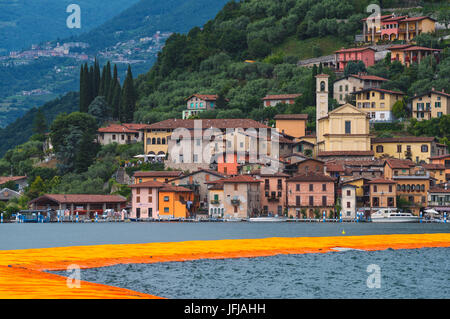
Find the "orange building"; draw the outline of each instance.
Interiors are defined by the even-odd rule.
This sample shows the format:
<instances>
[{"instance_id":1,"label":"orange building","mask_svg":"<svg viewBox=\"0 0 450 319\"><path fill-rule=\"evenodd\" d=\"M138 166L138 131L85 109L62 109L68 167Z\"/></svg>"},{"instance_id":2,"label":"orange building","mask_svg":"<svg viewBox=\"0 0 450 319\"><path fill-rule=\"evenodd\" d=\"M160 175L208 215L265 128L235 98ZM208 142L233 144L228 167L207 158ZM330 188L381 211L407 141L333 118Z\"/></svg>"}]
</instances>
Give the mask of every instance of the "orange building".
<instances>
[{"instance_id":1,"label":"orange building","mask_svg":"<svg viewBox=\"0 0 450 319\"><path fill-rule=\"evenodd\" d=\"M373 209L393 207L396 207L396 191L395 182L391 180L384 179L376 179L372 180L367 183L370 187L370 207Z\"/></svg>"},{"instance_id":2,"label":"orange building","mask_svg":"<svg viewBox=\"0 0 450 319\"><path fill-rule=\"evenodd\" d=\"M276 124L276 128L278 132L297 138L304 137L306 134L306 126L308 118L308 114L279 114L274 117Z\"/></svg>"},{"instance_id":3,"label":"orange building","mask_svg":"<svg viewBox=\"0 0 450 319\"><path fill-rule=\"evenodd\" d=\"M393 179L397 184L397 195L399 196L404 200L408 202L408 204L406 208L414 214L419 216L420 209L427 206L427 201L428 191L430 188L430 177L427 173L427 175L402 175L394 176Z\"/></svg>"},{"instance_id":4,"label":"orange building","mask_svg":"<svg viewBox=\"0 0 450 319\"><path fill-rule=\"evenodd\" d=\"M445 167L443 164L422 164L423 169L425 169L430 175L432 177L435 179L435 183L438 184L444 183L446 182Z\"/></svg>"},{"instance_id":5,"label":"orange building","mask_svg":"<svg viewBox=\"0 0 450 319\"><path fill-rule=\"evenodd\" d=\"M249 158L248 154L243 154L238 152L230 153L224 153L226 152L217 154L216 163L217 161L217 170L220 174L229 175L238 175L239 166L243 164L248 163Z\"/></svg>"},{"instance_id":6,"label":"orange building","mask_svg":"<svg viewBox=\"0 0 450 319\"><path fill-rule=\"evenodd\" d=\"M159 218L187 218L192 217L192 213L194 209L194 193L189 189L184 187L168 185L159 189Z\"/></svg>"},{"instance_id":7,"label":"orange building","mask_svg":"<svg viewBox=\"0 0 450 319\"><path fill-rule=\"evenodd\" d=\"M430 159L430 163L433 164L439 164L444 165L445 171L445 178L447 182L450 181L450 154L446 154L448 155L444 155L432 157Z\"/></svg>"},{"instance_id":8,"label":"orange building","mask_svg":"<svg viewBox=\"0 0 450 319\"><path fill-rule=\"evenodd\" d=\"M183 176L183 172L179 171L138 171L134 173L134 182L135 184L152 181L156 181L164 183L166 183L170 180L179 177Z\"/></svg>"}]
</instances>

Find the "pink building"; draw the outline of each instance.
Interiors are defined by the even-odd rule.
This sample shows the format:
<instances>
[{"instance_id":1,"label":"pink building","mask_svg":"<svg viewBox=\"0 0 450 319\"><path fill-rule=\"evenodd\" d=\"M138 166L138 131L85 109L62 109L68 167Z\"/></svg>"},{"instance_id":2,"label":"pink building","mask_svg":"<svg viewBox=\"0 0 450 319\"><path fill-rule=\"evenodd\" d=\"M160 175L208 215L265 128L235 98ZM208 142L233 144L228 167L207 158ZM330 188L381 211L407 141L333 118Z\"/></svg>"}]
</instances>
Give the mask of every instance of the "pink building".
<instances>
[{"instance_id":1,"label":"pink building","mask_svg":"<svg viewBox=\"0 0 450 319\"><path fill-rule=\"evenodd\" d=\"M328 219L330 211L334 212L335 198L335 179L321 173L311 173L309 174L298 174L286 181L287 187L287 199L288 215L294 217L301 218L301 212L304 211L308 217L314 217L314 211L318 210L321 218L323 211L326 211L326 215Z\"/></svg>"},{"instance_id":2,"label":"pink building","mask_svg":"<svg viewBox=\"0 0 450 319\"><path fill-rule=\"evenodd\" d=\"M257 179L261 181L260 188L260 201L262 210L264 215L269 215L267 214L283 216L284 212L284 208L286 207L286 179L290 176L284 173L268 174L260 174L260 172L252 172L252 175Z\"/></svg>"},{"instance_id":3,"label":"pink building","mask_svg":"<svg viewBox=\"0 0 450 319\"><path fill-rule=\"evenodd\" d=\"M375 64L375 52L377 51L369 47L365 47L363 48L358 48L342 49L335 52L336 58L336 66L339 71L343 71L349 62L353 61L354 62L361 61L365 64L366 68Z\"/></svg>"},{"instance_id":4,"label":"pink building","mask_svg":"<svg viewBox=\"0 0 450 319\"><path fill-rule=\"evenodd\" d=\"M167 186L167 184L161 182L155 181L149 181L141 183L130 185L132 192L132 209L129 217L133 219L138 218L158 218L159 202L159 189L163 187Z\"/></svg>"}]
</instances>

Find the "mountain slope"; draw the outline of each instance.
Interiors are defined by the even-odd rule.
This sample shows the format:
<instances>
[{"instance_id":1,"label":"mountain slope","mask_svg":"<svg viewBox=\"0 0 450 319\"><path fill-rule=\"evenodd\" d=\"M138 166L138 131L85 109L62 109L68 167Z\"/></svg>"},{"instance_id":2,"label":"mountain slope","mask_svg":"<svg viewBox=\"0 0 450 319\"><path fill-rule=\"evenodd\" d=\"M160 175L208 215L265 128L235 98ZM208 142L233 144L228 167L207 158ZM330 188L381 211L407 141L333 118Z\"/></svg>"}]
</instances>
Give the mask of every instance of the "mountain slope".
<instances>
[{"instance_id":1,"label":"mountain slope","mask_svg":"<svg viewBox=\"0 0 450 319\"><path fill-rule=\"evenodd\" d=\"M106 21L133 4L139 0L98 0L94 1L86 0L78 0L75 2L71 0L0 0L0 55L3 49L7 51L14 50L19 50L44 41L48 41L80 34L88 31ZM81 11L81 29L69 29L66 24L66 19L71 14L66 12L67 6L73 3L79 4Z\"/></svg>"},{"instance_id":2,"label":"mountain slope","mask_svg":"<svg viewBox=\"0 0 450 319\"><path fill-rule=\"evenodd\" d=\"M76 38L91 45L91 50L96 50L114 45L118 42L146 36L151 36L157 31L165 31L185 33L195 26L200 26L215 15L223 6L228 0L141 0L117 16L91 31Z\"/></svg>"}]
</instances>

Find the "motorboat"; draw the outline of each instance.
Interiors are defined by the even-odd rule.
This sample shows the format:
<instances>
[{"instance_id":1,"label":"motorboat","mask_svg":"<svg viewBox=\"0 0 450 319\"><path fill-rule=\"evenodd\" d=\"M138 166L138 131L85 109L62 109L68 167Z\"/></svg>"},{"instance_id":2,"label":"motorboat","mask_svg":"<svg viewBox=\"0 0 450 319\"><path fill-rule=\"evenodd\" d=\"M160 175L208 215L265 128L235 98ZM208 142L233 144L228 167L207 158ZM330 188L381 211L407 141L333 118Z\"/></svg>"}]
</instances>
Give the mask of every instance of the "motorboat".
<instances>
[{"instance_id":1,"label":"motorboat","mask_svg":"<svg viewBox=\"0 0 450 319\"><path fill-rule=\"evenodd\" d=\"M275 216L273 217L267 216L269 217L255 217L249 218L249 222L286 222L287 220L287 218Z\"/></svg>"},{"instance_id":2,"label":"motorboat","mask_svg":"<svg viewBox=\"0 0 450 319\"><path fill-rule=\"evenodd\" d=\"M405 223L410 223L419 222L420 218L410 213L400 212L396 209L387 208L385 209L381 209L376 212L371 214L371 221L375 223L379 223L383 222L394 223L398 222Z\"/></svg>"}]
</instances>

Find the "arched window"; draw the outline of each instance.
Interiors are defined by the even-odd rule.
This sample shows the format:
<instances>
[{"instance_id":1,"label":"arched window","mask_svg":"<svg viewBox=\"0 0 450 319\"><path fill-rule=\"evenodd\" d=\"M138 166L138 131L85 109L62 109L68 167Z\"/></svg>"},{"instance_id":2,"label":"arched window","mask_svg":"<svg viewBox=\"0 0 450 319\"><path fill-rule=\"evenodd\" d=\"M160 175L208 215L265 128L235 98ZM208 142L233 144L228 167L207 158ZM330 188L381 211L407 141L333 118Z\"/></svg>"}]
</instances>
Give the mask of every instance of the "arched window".
<instances>
[{"instance_id":1,"label":"arched window","mask_svg":"<svg viewBox=\"0 0 450 319\"><path fill-rule=\"evenodd\" d=\"M152 138L152 144L156 144L156 138Z\"/></svg>"},{"instance_id":2,"label":"arched window","mask_svg":"<svg viewBox=\"0 0 450 319\"><path fill-rule=\"evenodd\" d=\"M422 192L425 191L425 186L423 183L421 186L421 190Z\"/></svg>"},{"instance_id":3,"label":"arched window","mask_svg":"<svg viewBox=\"0 0 450 319\"><path fill-rule=\"evenodd\" d=\"M161 144L166 144L166 140L167 139L163 138L162 137Z\"/></svg>"},{"instance_id":4,"label":"arched window","mask_svg":"<svg viewBox=\"0 0 450 319\"><path fill-rule=\"evenodd\" d=\"M400 191L401 189L401 185L397 184L397 191Z\"/></svg>"},{"instance_id":5,"label":"arched window","mask_svg":"<svg viewBox=\"0 0 450 319\"><path fill-rule=\"evenodd\" d=\"M325 91L325 83L323 80L320 84L320 91L323 92Z\"/></svg>"},{"instance_id":6,"label":"arched window","mask_svg":"<svg viewBox=\"0 0 450 319\"><path fill-rule=\"evenodd\" d=\"M157 138L157 144L161 144L161 139L159 138Z\"/></svg>"}]
</instances>

